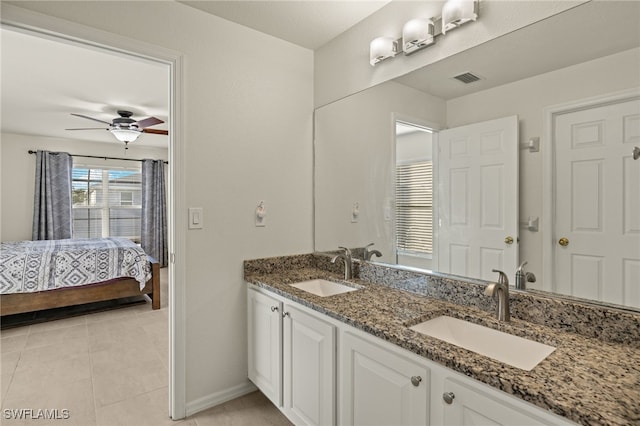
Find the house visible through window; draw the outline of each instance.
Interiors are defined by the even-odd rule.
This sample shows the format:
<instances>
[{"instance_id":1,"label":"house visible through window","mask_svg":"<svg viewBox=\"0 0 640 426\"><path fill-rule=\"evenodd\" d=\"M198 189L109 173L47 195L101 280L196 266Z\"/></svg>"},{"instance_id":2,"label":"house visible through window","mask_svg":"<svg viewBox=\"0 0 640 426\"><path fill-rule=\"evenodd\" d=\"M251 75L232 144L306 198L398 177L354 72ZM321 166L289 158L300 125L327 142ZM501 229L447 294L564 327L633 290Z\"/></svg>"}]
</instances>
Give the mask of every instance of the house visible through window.
<instances>
[{"instance_id":1,"label":"house visible through window","mask_svg":"<svg viewBox=\"0 0 640 426\"><path fill-rule=\"evenodd\" d=\"M114 169L74 166L72 177L72 190L74 225L72 238L126 237L139 242L141 230L141 169Z\"/></svg>"}]
</instances>

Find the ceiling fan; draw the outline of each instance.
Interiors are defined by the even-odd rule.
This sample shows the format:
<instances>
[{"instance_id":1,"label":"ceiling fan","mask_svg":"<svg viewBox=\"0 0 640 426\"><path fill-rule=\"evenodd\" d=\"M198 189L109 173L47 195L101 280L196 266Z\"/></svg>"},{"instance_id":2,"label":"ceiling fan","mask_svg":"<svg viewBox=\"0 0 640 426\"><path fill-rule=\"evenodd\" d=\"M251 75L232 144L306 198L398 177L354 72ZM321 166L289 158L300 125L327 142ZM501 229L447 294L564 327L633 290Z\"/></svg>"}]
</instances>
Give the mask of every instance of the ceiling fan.
<instances>
[{"instance_id":1,"label":"ceiling fan","mask_svg":"<svg viewBox=\"0 0 640 426\"><path fill-rule=\"evenodd\" d=\"M132 118L133 113L125 110L117 110L119 117L115 118L110 122L98 119L81 114L71 113L71 115L99 122L108 125L108 128L74 128L65 130L106 130L112 133L118 140L127 144L136 140L142 133L146 133L168 135L168 130L149 129L149 127L165 122L155 117L151 117L140 120L136 120Z\"/></svg>"}]
</instances>

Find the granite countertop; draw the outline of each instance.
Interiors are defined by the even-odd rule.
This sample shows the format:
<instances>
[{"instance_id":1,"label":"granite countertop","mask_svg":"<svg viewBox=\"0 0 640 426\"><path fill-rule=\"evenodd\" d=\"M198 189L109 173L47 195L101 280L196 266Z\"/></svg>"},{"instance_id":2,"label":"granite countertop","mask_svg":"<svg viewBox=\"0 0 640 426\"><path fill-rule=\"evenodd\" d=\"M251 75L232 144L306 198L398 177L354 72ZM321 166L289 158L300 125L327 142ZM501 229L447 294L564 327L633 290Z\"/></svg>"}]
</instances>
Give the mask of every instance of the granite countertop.
<instances>
[{"instance_id":1,"label":"granite countertop","mask_svg":"<svg viewBox=\"0 0 640 426\"><path fill-rule=\"evenodd\" d=\"M426 358L581 424L618 425L640 424L640 347L636 344L610 342L513 318L510 323L498 322L490 312L358 279L349 280L361 290L327 297L320 297L292 287L287 284L320 278L341 282L343 277L338 273L304 264L293 267L248 267L245 262L245 281L266 289L354 327L397 345ZM408 327L439 315L447 315L467 320L554 346L556 350L531 371L521 370L412 330Z\"/></svg>"}]
</instances>

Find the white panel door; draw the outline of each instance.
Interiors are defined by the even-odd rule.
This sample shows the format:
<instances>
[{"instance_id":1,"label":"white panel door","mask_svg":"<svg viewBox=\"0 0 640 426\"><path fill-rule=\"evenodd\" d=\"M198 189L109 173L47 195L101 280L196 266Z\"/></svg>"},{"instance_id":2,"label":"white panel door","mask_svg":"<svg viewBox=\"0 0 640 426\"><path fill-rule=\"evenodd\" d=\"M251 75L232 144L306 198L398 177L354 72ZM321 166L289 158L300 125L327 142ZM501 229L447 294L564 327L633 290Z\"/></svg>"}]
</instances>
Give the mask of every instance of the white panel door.
<instances>
[{"instance_id":1,"label":"white panel door","mask_svg":"<svg viewBox=\"0 0 640 426\"><path fill-rule=\"evenodd\" d=\"M640 160L633 160L633 147L640 145L640 100L635 99L556 115L554 119L555 171L555 274L554 279L555 291L565 294L640 308Z\"/></svg>"},{"instance_id":2,"label":"white panel door","mask_svg":"<svg viewBox=\"0 0 640 426\"><path fill-rule=\"evenodd\" d=\"M277 406L282 406L282 369L281 356L282 344L281 309L282 304L277 300L253 289L248 288L248 378Z\"/></svg>"},{"instance_id":3,"label":"white panel door","mask_svg":"<svg viewBox=\"0 0 640 426\"><path fill-rule=\"evenodd\" d=\"M286 303L283 308L285 317L283 323L284 334L283 349L284 412L295 425L331 425L335 423L335 327Z\"/></svg>"},{"instance_id":4,"label":"white panel door","mask_svg":"<svg viewBox=\"0 0 640 426\"><path fill-rule=\"evenodd\" d=\"M512 116L440 131L438 138L439 155L438 164L438 179L440 223L438 238L439 270L443 272L495 281L496 275L491 269L503 270L508 276L513 276L518 265L518 116Z\"/></svg>"},{"instance_id":5,"label":"white panel door","mask_svg":"<svg viewBox=\"0 0 640 426\"><path fill-rule=\"evenodd\" d=\"M340 424L361 426L368 425L429 425L429 396L430 382L429 369L423 365L411 361L385 349L345 332L341 341L341 362L340 401Z\"/></svg>"}]
</instances>

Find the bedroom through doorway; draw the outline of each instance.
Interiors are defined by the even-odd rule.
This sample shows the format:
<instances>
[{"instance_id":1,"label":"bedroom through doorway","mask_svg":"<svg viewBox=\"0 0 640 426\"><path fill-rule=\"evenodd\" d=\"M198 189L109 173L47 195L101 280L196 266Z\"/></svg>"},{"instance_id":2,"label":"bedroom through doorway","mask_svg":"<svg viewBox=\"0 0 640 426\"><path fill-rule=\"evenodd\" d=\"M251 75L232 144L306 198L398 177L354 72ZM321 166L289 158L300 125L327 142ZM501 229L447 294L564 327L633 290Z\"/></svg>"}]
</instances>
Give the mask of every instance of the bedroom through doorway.
<instances>
[{"instance_id":1,"label":"bedroom through doorway","mask_svg":"<svg viewBox=\"0 0 640 426\"><path fill-rule=\"evenodd\" d=\"M139 245L139 176L142 158L165 161L166 211L168 218L167 246L172 246L173 166L170 161L172 149L172 68L166 62L41 33L3 24L2 29L2 198L2 241L30 240L33 205L35 156L29 154L30 149L71 153L77 180L87 177L86 188L74 195L74 226L87 225L83 237L124 237ZM169 378L173 376L170 355L171 265L160 268L160 309L154 310L150 301L142 298L105 302L93 307L77 306L56 309L44 318L27 320L24 324L2 330L2 408L55 406L66 408L80 424L115 422L131 401L151 399L150 412L138 413L147 419L157 417L159 422L167 420L167 406L173 407ZM125 144L111 131L105 131L122 110L130 111L139 123L152 116L164 122L148 127L156 132L142 132L135 141ZM71 128L89 128L80 131Z\"/></svg>"}]
</instances>

